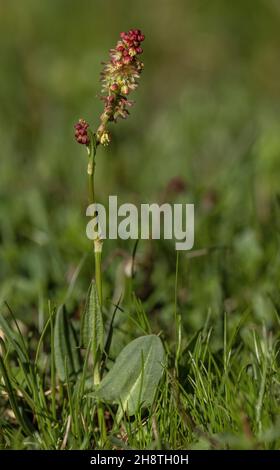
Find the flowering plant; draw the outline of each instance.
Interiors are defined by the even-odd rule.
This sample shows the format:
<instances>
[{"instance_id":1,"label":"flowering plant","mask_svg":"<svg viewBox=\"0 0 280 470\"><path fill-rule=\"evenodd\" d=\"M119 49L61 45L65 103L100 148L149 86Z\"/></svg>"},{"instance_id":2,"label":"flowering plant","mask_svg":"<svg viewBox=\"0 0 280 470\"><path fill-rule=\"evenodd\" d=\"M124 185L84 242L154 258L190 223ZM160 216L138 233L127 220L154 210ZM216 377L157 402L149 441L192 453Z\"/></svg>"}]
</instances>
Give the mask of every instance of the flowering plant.
<instances>
[{"instance_id":1,"label":"flowering plant","mask_svg":"<svg viewBox=\"0 0 280 470\"><path fill-rule=\"evenodd\" d=\"M103 69L101 73L101 99L104 104L104 109L100 117L100 121L95 131L92 130L89 124L84 119L80 119L75 126L75 137L77 142L86 146L89 158L87 171L88 175L89 203L96 207L94 187L95 161L97 149L100 144L106 146L110 143L111 137L108 128L110 122L117 122L120 118L124 119L128 117L129 113L129 108L134 104L127 96L137 88L139 78L144 66L143 62L139 58L143 51L141 44L145 38L140 29L132 29L127 32L120 33L120 37L115 47L110 50L110 57L108 61L103 64ZM95 283L91 287L91 291L96 288L95 305L99 304L100 308L95 309L95 317L92 322L95 324L103 325L102 316L103 300L102 291L102 280L101 259L102 247L103 241L98 226L98 214L95 208L97 224L93 238L95 261ZM94 357L94 383L99 385L100 379L100 367L102 355L102 344L95 344ZM99 338L103 335L102 328L97 334Z\"/></svg>"},{"instance_id":2,"label":"flowering plant","mask_svg":"<svg viewBox=\"0 0 280 470\"><path fill-rule=\"evenodd\" d=\"M80 119L75 125L75 137L77 142L87 147L89 161L87 170L89 183L89 203L95 204L94 184L95 162L96 151L99 144L107 146L111 139L108 129L109 122L116 122L120 118L126 119L129 114L128 108L132 106L133 102L128 99L128 95L137 88L139 78L144 66L143 62L139 58L143 51L141 44L144 41L145 37L139 29L132 29L127 32L120 33L120 38L114 48L110 50L110 60L105 63L101 73L102 91L101 98L104 103L104 109L100 117L100 122L95 132L92 131L89 125L84 119ZM97 228L94 238L95 268L95 279L98 293L99 301L102 307L102 287L101 264L102 240Z\"/></svg>"}]
</instances>

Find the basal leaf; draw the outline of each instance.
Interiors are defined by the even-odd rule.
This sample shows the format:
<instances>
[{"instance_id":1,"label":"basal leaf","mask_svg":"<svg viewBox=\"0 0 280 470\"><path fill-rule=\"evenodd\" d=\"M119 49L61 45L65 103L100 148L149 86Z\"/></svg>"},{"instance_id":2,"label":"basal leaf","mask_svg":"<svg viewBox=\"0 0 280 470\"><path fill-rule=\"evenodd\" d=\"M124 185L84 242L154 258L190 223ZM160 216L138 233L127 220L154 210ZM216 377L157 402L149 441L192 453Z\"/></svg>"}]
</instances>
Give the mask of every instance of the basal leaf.
<instances>
[{"instance_id":1,"label":"basal leaf","mask_svg":"<svg viewBox=\"0 0 280 470\"><path fill-rule=\"evenodd\" d=\"M54 331L54 346L55 362L59 378L63 381L65 381L67 376L70 377L79 372L81 368L81 363L79 350L74 330L72 324L69 319L67 313L65 306L63 305L58 310L56 315Z\"/></svg>"},{"instance_id":2,"label":"basal leaf","mask_svg":"<svg viewBox=\"0 0 280 470\"><path fill-rule=\"evenodd\" d=\"M94 356L95 356L98 350L101 351L103 350L104 340L104 332L102 312L99 302L98 295L95 282L93 281L91 284L88 294L86 305L82 320L81 331L81 343L83 347L87 348L90 342L92 343L92 348Z\"/></svg>"},{"instance_id":3,"label":"basal leaf","mask_svg":"<svg viewBox=\"0 0 280 470\"><path fill-rule=\"evenodd\" d=\"M138 338L134 340L125 347L118 356L114 365L102 381L97 391L97 395L104 400L109 402L121 404L122 408L131 415L135 414L139 406L149 406L153 401L157 386L162 375L163 369L162 364L164 360L164 350L161 341L158 336L152 335L146 335Z\"/></svg>"}]
</instances>

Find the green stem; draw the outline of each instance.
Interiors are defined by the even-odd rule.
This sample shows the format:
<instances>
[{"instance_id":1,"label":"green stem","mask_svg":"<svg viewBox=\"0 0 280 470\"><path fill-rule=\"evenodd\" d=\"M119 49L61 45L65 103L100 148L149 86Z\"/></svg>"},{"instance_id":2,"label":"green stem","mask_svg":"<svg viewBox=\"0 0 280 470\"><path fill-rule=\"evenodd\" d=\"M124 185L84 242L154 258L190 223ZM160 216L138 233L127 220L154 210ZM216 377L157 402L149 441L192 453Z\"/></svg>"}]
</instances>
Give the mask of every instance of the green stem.
<instances>
[{"instance_id":1,"label":"green stem","mask_svg":"<svg viewBox=\"0 0 280 470\"><path fill-rule=\"evenodd\" d=\"M101 268L102 248L102 244L103 243L98 240L96 240L94 244L95 262L95 278L99 302L102 309L103 302L102 289L102 272Z\"/></svg>"},{"instance_id":2,"label":"green stem","mask_svg":"<svg viewBox=\"0 0 280 470\"><path fill-rule=\"evenodd\" d=\"M99 300L101 307L103 303L102 292L102 274L101 265L102 243L102 239L101 241L98 236L94 241L95 270L95 279ZM90 204L94 204L95 202L94 179L95 169L95 158L96 150L92 145L89 150L88 174L88 180L89 202ZM98 224L97 226L97 234L98 232Z\"/></svg>"},{"instance_id":3,"label":"green stem","mask_svg":"<svg viewBox=\"0 0 280 470\"><path fill-rule=\"evenodd\" d=\"M94 183L95 163L95 153L92 147L88 147L89 158L87 171L88 177L88 192L89 204L94 204L95 200Z\"/></svg>"},{"instance_id":4,"label":"green stem","mask_svg":"<svg viewBox=\"0 0 280 470\"><path fill-rule=\"evenodd\" d=\"M102 245L102 241L97 237L94 241L93 245L95 262L95 279L99 301L102 310L103 301L102 294L102 272L101 265ZM96 148L94 145L94 137L92 134L91 139L91 144L88 149L89 153L89 159L87 172L88 174L88 184L89 200L89 204L95 204L94 178L95 170L95 162ZM102 403L98 401L97 406L97 413L100 432L101 442L104 446L107 439L106 426L104 415L104 409ZM100 366L102 354L98 354L94 359L93 381L94 385L98 385L100 382ZM98 232L98 224L97 226L97 234Z\"/></svg>"},{"instance_id":5,"label":"green stem","mask_svg":"<svg viewBox=\"0 0 280 470\"><path fill-rule=\"evenodd\" d=\"M53 323L54 312L50 312L50 316L51 336L51 392L51 407L52 411L53 419L56 420L56 374L55 367L54 346L54 321Z\"/></svg>"}]
</instances>

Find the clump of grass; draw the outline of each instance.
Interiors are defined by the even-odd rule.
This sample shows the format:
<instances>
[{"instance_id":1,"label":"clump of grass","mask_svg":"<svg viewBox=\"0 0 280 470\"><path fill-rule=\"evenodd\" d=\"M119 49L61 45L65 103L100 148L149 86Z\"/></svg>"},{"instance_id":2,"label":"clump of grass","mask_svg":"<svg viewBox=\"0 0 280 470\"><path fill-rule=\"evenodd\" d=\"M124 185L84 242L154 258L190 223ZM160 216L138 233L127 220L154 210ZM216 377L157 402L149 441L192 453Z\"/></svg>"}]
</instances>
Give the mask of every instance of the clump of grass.
<instances>
[{"instance_id":1,"label":"clump of grass","mask_svg":"<svg viewBox=\"0 0 280 470\"><path fill-rule=\"evenodd\" d=\"M248 336L242 322L235 328L230 328L224 322L224 343L221 349L215 350L212 339L213 329L207 327L188 339L177 358L178 374L175 368L175 357L169 350L167 365L152 406L138 411L131 417L125 414L118 420L116 406L106 403L104 415L107 433L106 440L102 438L97 416L98 403L89 391L90 377L88 373L89 352L87 352L82 370L75 378L67 376L63 383L57 381L54 356L54 313L50 310L50 316L40 337L35 356L34 349L21 334L15 319L11 316L11 327L1 318L1 326L5 332L5 344L1 341L2 353L0 357L1 379L0 397L3 411L1 417L1 448L28 449L99 449L103 448L144 449L190 449L194 448L219 449L278 449L280 444L279 421L279 364L277 356L279 341L263 328L258 331L252 330ZM138 329L143 328L136 320ZM139 302L133 306L139 309Z\"/></svg>"}]
</instances>

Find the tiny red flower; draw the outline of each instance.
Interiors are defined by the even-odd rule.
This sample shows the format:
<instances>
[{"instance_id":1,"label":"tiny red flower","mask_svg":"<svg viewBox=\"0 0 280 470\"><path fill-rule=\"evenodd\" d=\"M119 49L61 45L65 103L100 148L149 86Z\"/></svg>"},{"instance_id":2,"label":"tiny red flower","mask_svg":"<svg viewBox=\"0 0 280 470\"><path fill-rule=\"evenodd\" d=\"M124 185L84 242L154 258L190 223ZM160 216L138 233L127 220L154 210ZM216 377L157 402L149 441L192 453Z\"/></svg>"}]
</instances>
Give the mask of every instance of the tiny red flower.
<instances>
[{"instance_id":1,"label":"tiny red flower","mask_svg":"<svg viewBox=\"0 0 280 470\"><path fill-rule=\"evenodd\" d=\"M75 137L77 142L84 145L89 145L90 141L87 130L89 126L89 125L85 120L81 119L79 119L78 124L77 122L74 126L75 130Z\"/></svg>"}]
</instances>

